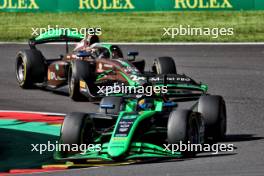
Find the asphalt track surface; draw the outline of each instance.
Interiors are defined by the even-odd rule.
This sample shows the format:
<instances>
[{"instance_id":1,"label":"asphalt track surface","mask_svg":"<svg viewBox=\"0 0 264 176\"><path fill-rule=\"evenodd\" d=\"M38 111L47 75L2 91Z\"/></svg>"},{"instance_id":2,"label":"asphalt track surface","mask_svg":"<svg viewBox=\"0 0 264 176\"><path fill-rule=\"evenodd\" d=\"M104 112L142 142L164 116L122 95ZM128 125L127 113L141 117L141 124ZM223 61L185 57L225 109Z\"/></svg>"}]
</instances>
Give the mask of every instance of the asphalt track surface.
<instances>
[{"instance_id":1,"label":"asphalt track surface","mask_svg":"<svg viewBox=\"0 0 264 176\"><path fill-rule=\"evenodd\" d=\"M170 56L174 57L177 64L178 72L187 74L196 80L200 80L208 84L210 93L222 95L225 99L227 104L228 124L228 133L225 143L233 143L236 148L234 152L222 153L216 155L206 154L199 155L197 158L180 161L160 162L138 164L123 166L92 168L74 169L61 172L41 174L40 175L75 175L125 176L150 176L199 175L204 176L219 175L245 175L243 176L256 175L260 176L264 174L264 118L263 110L264 104L264 45L248 45L220 46L214 45L210 46L205 45L201 46L121 46L126 53L129 50L138 50L141 58L145 58L149 67L156 56ZM67 96L37 89L31 90L23 90L19 88L16 82L14 70L14 58L18 50L27 48L27 45L0 45L0 110L16 110L41 111L65 113L74 111L95 112L97 109L97 105L85 102L76 103L70 100ZM45 56L54 57L64 52L64 47L53 45L46 45L42 47Z\"/></svg>"}]
</instances>

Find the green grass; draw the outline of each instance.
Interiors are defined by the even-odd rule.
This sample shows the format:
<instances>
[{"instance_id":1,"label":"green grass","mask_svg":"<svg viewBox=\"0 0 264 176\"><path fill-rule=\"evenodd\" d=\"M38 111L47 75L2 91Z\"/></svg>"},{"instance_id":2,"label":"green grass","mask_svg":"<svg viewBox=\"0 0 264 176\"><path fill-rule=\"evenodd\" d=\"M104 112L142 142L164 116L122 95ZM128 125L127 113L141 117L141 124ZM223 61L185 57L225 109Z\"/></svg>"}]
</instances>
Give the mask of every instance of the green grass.
<instances>
[{"instance_id":1,"label":"green grass","mask_svg":"<svg viewBox=\"0 0 264 176\"><path fill-rule=\"evenodd\" d=\"M0 12L0 41L25 41L31 37L32 29L30 28L36 28L59 25L61 27L72 27L76 28L87 27L102 27L102 33L101 40L108 42L165 42L188 41L194 41L199 42L203 41L210 42L249 42L264 41L264 11L241 11L231 12L225 11L227 12L172 12L166 13L162 12L158 13L6 13ZM223 36L213 39L212 36L178 36L174 38L166 37L162 36L164 27L177 27L180 25L195 27L208 27L212 28L219 27L234 28L234 35L230 36Z\"/></svg>"}]
</instances>

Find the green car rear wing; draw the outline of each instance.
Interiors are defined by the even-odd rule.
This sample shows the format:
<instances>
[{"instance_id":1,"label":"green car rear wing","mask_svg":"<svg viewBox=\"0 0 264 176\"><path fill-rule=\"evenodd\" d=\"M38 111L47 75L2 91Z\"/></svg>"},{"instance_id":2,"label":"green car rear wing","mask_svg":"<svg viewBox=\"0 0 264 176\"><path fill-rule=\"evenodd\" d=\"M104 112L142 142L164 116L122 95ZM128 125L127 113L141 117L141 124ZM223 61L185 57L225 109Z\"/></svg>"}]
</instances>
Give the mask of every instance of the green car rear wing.
<instances>
[{"instance_id":1,"label":"green car rear wing","mask_svg":"<svg viewBox=\"0 0 264 176\"><path fill-rule=\"evenodd\" d=\"M47 30L47 31L43 33L38 36L32 38L28 41L30 48L34 49L36 44L41 44L55 42L66 42L66 51L68 54L68 42L79 42L86 37L82 34L81 34L74 30L68 29L50 29L52 30Z\"/></svg>"}]
</instances>

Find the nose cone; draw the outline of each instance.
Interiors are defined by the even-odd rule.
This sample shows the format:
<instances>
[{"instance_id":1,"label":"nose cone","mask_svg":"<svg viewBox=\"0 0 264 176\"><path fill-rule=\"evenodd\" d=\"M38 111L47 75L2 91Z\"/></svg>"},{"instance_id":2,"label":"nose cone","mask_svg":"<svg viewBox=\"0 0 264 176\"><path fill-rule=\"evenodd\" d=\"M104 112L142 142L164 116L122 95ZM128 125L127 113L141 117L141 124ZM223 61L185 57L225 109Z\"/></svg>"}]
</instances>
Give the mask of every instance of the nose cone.
<instances>
[{"instance_id":1,"label":"nose cone","mask_svg":"<svg viewBox=\"0 0 264 176\"><path fill-rule=\"evenodd\" d=\"M109 146L108 149L108 154L113 158L118 158L122 156L126 151L126 148L123 146Z\"/></svg>"}]
</instances>

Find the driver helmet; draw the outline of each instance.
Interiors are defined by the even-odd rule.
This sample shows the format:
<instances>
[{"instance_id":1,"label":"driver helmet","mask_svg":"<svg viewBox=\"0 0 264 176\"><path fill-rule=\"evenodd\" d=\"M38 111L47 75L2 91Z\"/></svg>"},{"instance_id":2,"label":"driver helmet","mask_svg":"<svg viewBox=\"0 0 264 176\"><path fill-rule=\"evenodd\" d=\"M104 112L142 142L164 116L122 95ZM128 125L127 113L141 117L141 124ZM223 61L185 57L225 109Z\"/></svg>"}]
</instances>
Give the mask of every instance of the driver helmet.
<instances>
[{"instance_id":1,"label":"driver helmet","mask_svg":"<svg viewBox=\"0 0 264 176\"><path fill-rule=\"evenodd\" d=\"M112 59L116 59L123 58L123 55L119 47L114 45L115 46L112 46L110 50L111 50L112 54Z\"/></svg>"},{"instance_id":2,"label":"driver helmet","mask_svg":"<svg viewBox=\"0 0 264 176\"><path fill-rule=\"evenodd\" d=\"M89 46L90 46L95 43L99 43L100 41L98 36L96 35L88 35L86 39L87 42Z\"/></svg>"},{"instance_id":3,"label":"driver helmet","mask_svg":"<svg viewBox=\"0 0 264 176\"><path fill-rule=\"evenodd\" d=\"M90 50L91 45L96 44L94 43L99 43L100 41L99 42L99 37L95 35L88 35L87 37L83 39L78 43L76 45L74 49L74 51L82 50L87 49L85 50Z\"/></svg>"},{"instance_id":4,"label":"driver helmet","mask_svg":"<svg viewBox=\"0 0 264 176\"><path fill-rule=\"evenodd\" d=\"M152 109L154 107L154 103L152 99L147 99L145 98L138 101L138 107L143 110Z\"/></svg>"},{"instance_id":5,"label":"driver helmet","mask_svg":"<svg viewBox=\"0 0 264 176\"><path fill-rule=\"evenodd\" d=\"M103 48L99 48L98 51L98 56L99 60L101 58L107 59L110 58L110 54L108 50L109 49Z\"/></svg>"}]
</instances>

